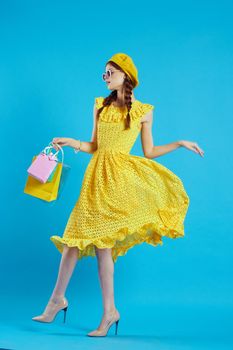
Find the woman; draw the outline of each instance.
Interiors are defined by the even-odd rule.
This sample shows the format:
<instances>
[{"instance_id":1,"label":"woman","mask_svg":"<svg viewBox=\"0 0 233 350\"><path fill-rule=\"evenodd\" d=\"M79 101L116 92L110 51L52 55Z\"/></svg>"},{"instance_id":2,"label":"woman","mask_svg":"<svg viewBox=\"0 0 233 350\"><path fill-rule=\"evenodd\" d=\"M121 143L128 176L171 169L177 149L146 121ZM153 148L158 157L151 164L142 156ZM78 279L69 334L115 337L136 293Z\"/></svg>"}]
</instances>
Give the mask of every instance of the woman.
<instances>
[{"instance_id":1,"label":"woman","mask_svg":"<svg viewBox=\"0 0 233 350\"><path fill-rule=\"evenodd\" d=\"M114 264L119 256L123 256L131 247L144 242L152 245L163 244L162 237L178 238L184 236L184 228L183 224L189 203L189 198L180 179L167 168L152 159L172 151L180 147L184 147L203 156L203 152L197 143L183 140L160 146L154 146L152 137L153 105L147 103L143 103L135 98L133 90L139 83L137 69L131 57L123 53L117 53L108 60L103 78L111 92L108 97L96 97L93 111L94 119L91 143L70 138L58 137L53 139L54 145L69 146L73 148L75 152L81 151L93 154L85 173L79 198L72 211L62 237L54 235L50 238L62 255L56 284L47 306L42 315L33 317L33 321L46 322L52 322L59 311L64 309L64 322L68 304L65 292L78 259L89 256L97 256L99 276L102 290L103 304L103 317L97 329L87 334L89 336L105 336L112 324L116 324L116 335L120 314L115 305L113 284ZM129 153L140 132L143 150L145 157L140 157Z\"/></svg>"}]
</instances>

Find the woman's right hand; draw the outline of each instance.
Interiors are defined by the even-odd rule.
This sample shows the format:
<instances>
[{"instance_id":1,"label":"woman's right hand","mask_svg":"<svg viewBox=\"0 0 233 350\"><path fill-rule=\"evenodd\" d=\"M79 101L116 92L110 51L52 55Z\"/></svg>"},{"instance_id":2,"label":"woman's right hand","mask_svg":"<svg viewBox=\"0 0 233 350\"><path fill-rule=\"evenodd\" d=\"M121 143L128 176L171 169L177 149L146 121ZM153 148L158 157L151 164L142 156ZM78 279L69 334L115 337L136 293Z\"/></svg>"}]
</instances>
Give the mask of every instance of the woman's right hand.
<instances>
[{"instance_id":1,"label":"woman's right hand","mask_svg":"<svg viewBox=\"0 0 233 350\"><path fill-rule=\"evenodd\" d=\"M57 144L61 147L66 146L70 146L71 148L73 139L71 138L59 137L55 137L56 138L53 138L52 142L54 145L54 147L56 150L60 150L59 149L55 144Z\"/></svg>"}]
</instances>

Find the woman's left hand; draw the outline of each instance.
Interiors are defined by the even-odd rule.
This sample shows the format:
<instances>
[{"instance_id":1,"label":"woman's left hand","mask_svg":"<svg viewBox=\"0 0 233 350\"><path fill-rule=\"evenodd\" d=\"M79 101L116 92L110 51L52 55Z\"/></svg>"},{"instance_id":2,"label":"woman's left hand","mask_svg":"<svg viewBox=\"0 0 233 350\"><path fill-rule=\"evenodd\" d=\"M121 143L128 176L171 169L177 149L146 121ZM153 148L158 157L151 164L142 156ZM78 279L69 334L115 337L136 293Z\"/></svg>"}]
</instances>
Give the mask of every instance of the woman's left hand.
<instances>
[{"instance_id":1,"label":"woman's left hand","mask_svg":"<svg viewBox=\"0 0 233 350\"><path fill-rule=\"evenodd\" d=\"M196 142L194 142L182 140L182 141L179 142L181 146L185 147L190 150L195 151L193 152L200 154L203 158L204 152L201 148L200 148Z\"/></svg>"}]
</instances>

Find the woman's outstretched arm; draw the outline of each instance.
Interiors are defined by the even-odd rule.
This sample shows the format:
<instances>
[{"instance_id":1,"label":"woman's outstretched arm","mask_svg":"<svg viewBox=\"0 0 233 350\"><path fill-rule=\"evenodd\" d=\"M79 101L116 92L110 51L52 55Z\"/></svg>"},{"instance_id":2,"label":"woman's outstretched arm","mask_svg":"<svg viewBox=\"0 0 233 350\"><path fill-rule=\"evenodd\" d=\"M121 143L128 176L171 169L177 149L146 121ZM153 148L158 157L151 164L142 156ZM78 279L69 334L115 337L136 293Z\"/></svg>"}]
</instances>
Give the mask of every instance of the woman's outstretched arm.
<instances>
[{"instance_id":1,"label":"woman's outstretched arm","mask_svg":"<svg viewBox=\"0 0 233 350\"><path fill-rule=\"evenodd\" d=\"M198 146L196 142L186 141L185 140L175 141L171 143L159 146L155 146L153 140L152 130L153 118L153 112L152 110L146 114L142 119L141 138L142 146L145 157L150 159L158 157L168 153L180 147L185 147L188 149L200 154L203 158L204 151Z\"/></svg>"}]
</instances>

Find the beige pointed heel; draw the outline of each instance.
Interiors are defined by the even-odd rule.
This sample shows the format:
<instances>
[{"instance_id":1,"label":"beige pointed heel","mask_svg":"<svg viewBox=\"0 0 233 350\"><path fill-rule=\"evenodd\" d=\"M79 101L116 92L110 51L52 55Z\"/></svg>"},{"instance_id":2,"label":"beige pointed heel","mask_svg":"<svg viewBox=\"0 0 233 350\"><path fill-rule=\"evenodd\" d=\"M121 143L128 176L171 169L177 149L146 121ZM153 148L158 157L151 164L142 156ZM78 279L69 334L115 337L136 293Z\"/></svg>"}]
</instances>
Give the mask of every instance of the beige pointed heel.
<instances>
[{"instance_id":1,"label":"beige pointed heel","mask_svg":"<svg viewBox=\"0 0 233 350\"><path fill-rule=\"evenodd\" d=\"M95 330L87 334L87 336L92 337L103 337L107 335L109 330L114 323L115 323L115 335L117 335L118 328L118 324L120 319L119 313L117 313L115 312L113 316L108 322L107 324L104 328Z\"/></svg>"},{"instance_id":2,"label":"beige pointed heel","mask_svg":"<svg viewBox=\"0 0 233 350\"><path fill-rule=\"evenodd\" d=\"M64 312L64 322L63 320L64 324L66 320L66 314L68 307L68 302L66 298L64 296L61 301L57 303L56 303L52 300L50 300L45 310L41 315L33 317L32 320L38 322L49 323L53 322L59 311L63 310Z\"/></svg>"}]
</instances>

